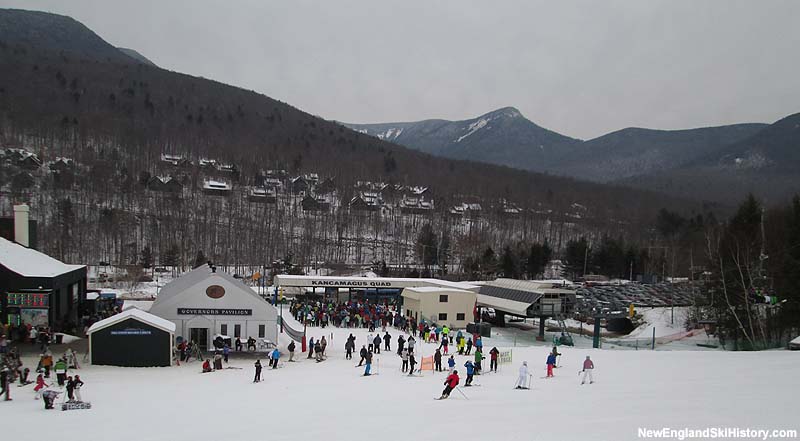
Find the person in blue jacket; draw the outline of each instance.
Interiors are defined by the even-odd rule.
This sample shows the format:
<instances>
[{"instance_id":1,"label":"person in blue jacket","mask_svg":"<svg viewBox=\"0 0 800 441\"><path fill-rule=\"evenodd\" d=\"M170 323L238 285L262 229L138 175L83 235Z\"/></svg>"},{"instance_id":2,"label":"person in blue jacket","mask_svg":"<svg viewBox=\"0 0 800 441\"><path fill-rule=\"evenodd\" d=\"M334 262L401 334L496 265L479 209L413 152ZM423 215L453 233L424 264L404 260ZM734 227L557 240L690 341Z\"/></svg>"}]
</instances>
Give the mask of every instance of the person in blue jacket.
<instances>
[{"instance_id":1,"label":"person in blue jacket","mask_svg":"<svg viewBox=\"0 0 800 441\"><path fill-rule=\"evenodd\" d=\"M223 348L223 356L225 363L228 363L229 358L230 348L226 343Z\"/></svg>"},{"instance_id":2,"label":"person in blue jacket","mask_svg":"<svg viewBox=\"0 0 800 441\"><path fill-rule=\"evenodd\" d=\"M466 369L467 377L465 381L465 387L471 386L472 380L473 382L473 377L475 372L475 368L473 362L468 360L464 365Z\"/></svg>"},{"instance_id":3,"label":"person in blue jacket","mask_svg":"<svg viewBox=\"0 0 800 441\"><path fill-rule=\"evenodd\" d=\"M272 368L275 369L278 367L278 361L280 356L280 352L276 347L272 352L271 356L272 360Z\"/></svg>"},{"instance_id":4,"label":"person in blue jacket","mask_svg":"<svg viewBox=\"0 0 800 441\"><path fill-rule=\"evenodd\" d=\"M552 353L550 353L547 358L547 373L546 377L553 377L553 368L556 362L556 356Z\"/></svg>"},{"instance_id":5,"label":"person in blue jacket","mask_svg":"<svg viewBox=\"0 0 800 441\"><path fill-rule=\"evenodd\" d=\"M456 363L453 356L451 355L448 360L447 362L450 373L453 371Z\"/></svg>"}]
</instances>

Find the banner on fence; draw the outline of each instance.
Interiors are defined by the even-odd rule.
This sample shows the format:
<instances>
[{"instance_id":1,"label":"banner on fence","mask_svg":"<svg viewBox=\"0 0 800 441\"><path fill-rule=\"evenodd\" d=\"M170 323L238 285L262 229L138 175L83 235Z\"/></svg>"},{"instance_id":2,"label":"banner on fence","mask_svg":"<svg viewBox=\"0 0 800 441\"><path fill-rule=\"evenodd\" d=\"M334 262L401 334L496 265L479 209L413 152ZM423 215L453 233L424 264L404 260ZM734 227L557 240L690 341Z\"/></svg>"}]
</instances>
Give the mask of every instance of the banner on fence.
<instances>
[{"instance_id":1,"label":"banner on fence","mask_svg":"<svg viewBox=\"0 0 800 441\"><path fill-rule=\"evenodd\" d=\"M432 356L428 357L422 357L420 365L420 370L423 371L428 370L433 371L434 369L434 358L435 357Z\"/></svg>"},{"instance_id":2,"label":"banner on fence","mask_svg":"<svg viewBox=\"0 0 800 441\"><path fill-rule=\"evenodd\" d=\"M502 364L508 364L512 363L513 353L512 349L507 351L501 351L499 355L499 363Z\"/></svg>"}]
</instances>

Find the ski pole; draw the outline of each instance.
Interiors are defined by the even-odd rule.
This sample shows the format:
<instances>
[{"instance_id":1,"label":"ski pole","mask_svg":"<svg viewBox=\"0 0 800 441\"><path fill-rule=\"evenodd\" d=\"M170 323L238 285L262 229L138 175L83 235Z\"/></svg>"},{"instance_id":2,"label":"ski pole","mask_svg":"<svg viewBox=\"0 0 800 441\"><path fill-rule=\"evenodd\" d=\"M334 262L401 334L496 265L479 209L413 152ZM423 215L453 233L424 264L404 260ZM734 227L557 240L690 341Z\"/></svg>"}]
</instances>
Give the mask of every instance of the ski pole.
<instances>
[{"instance_id":1,"label":"ski pole","mask_svg":"<svg viewBox=\"0 0 800 441\"><path fill-rule=\"evenodd\" d=\"M462 388L456 387L456 390L460 392L463 397L467 400L469 400L469 399L466 395L461 389Z\"/></svg>"}]
</instances>

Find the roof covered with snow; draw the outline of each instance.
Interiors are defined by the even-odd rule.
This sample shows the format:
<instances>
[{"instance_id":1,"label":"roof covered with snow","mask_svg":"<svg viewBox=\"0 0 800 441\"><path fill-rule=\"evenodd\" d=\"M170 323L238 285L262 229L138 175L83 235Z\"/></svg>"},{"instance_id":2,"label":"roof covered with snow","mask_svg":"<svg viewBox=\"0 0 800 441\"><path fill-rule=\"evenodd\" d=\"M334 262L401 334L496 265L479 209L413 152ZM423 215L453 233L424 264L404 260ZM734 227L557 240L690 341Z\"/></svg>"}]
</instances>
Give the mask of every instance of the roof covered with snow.
<instances>
[{"instance_id":1,"label":"roof covered with snow","mask_svg":"<svg viewBox=\"0 0 800 441\"><path fill-rule=\"evenodd\" d=\"M24 277L54 277L86 267L83 265L69 265L38 251L18 244L0 237L0 264L9 270Z\"/></svg>"},{"instance_id":2,"label":"roof covered with snow","mask_svg":"<svg viewBox=\"0 0 800 441\"><path fill-rule=\"evenodd\" d=\"M132 318L160 329L166 332L174 333L176 328L174 323L143 311L135 307L131 307L119 313L94 323L89 329L87 333L91 334L105 328L130 318Z\"/></svg>"}]
</instances>

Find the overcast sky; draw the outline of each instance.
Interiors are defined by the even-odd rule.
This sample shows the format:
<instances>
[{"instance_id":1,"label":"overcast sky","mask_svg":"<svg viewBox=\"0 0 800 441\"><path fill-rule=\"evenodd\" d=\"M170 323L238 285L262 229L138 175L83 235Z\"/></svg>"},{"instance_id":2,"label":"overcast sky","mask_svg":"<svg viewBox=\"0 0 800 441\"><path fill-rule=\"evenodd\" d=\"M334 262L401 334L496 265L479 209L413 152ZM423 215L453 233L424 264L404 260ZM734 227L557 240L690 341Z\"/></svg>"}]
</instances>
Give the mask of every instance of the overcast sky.
<instances>
[{"instance_id":1,"label":"overcast sky","mask_svg":"<svg viewBox=\"0 0 800 441\"><path fill-rule=\"evenodd\" d=\"M163 68L201 76L263 93L324 118L350 122L410 121L430 118L467 119L503 106L513 106L537 124L573 137L589 138L629 126L672 129L743 122L770 122L800 111L800 0L645 1L475 1L353 0L209 1L125 0L0 0L1 6L40 10L72 16L114 45L134 48Z\"/></svg>"}]
</instances>

